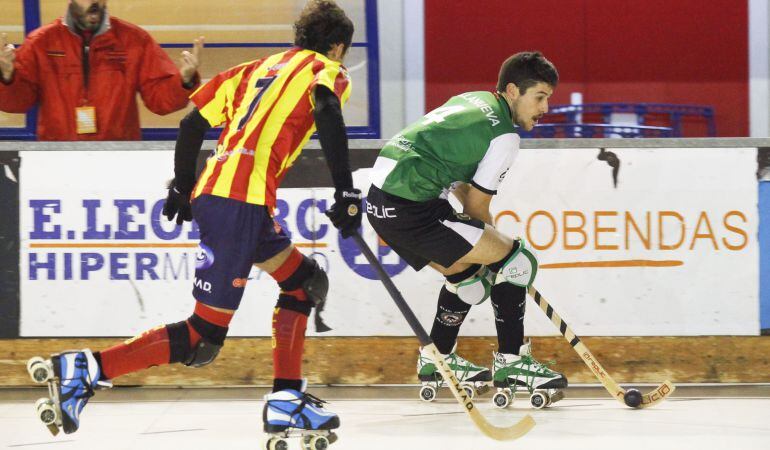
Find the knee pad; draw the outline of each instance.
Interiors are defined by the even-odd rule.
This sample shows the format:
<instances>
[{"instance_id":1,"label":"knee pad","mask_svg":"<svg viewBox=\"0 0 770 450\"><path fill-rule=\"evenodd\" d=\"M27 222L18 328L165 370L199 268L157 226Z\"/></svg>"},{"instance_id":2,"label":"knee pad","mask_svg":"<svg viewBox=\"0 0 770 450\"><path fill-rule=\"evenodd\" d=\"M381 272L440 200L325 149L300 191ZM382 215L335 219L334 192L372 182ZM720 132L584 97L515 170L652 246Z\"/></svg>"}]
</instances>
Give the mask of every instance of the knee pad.
<instances>
[{"instance_id":1,"label":"knee pad","mask_svg":"<svg viewBox=\"0 0 770 450\"><path fill-rule=\"evenodd\" d=\"M224 344L228 329L209 322L194 314L186 321L178 322L166 326L170 343L170 363L179 362L187 366L196 368L205 366L214 361ZM202 337L195 345L191 345L188 324Z\"/></svg>"},{"instance_id":2,"label":"knee pad","mask_svg":"<svg viewBox=\"0 0 770 450\"><path fill-rule=\"evenodd\" d=\"M492 284L491 273L488 268L484 266L480 266L474 274L467 278L457 283L453 283L448 280L445 282L445 286L448 291L457 295L460 300L469 305L475 305L483 303L490 297Z\"/></svg>"},{"instance_id":3,"label":"knee pad","mask_svg":"<svg viewBox=\"0 0 770 450\"><path fill-rule=\"evenodd\" d=\"M514 248L506 257L500 269L495 275L494 284L498 284L506 282L521 287L529 287L533 283L537 273L538 267L538 260L533 250L528 246L523 238L516 238Z\"/></svg>"},{"instance_id":4,"label":"knee pad","mask_svg":"<svg viewBox=\"0 0 770 450\"><path fill-rule=\"evenodd\" d=\"M279 283L281 290L287 292L294 291L298 289L302 289L312 306L322 306L325 302L329 287L328 277L315 260L303 255L303 258L295 271L285 280Z\"/></svg>"},{"instance_id":5,"label":"knee pad","mask_svg":"<svg viewBox=\"0 0 770 450\"><path fill-rule=\"evenodd\" d=\"M288 278L278 284L283 291L291 291L301 289L305 294L308 301L301 301L292 296L282 293L279 297L277 306L296 311L309 316L311 308L315 307L316 311L314 320L316 331L323 332L331 330L321 319L320 314L324 308L329 288L329 280L324 270L320 268L317 262L311 258L303 255L303 259L293 274Z\"/></svg>"}]
</instances>

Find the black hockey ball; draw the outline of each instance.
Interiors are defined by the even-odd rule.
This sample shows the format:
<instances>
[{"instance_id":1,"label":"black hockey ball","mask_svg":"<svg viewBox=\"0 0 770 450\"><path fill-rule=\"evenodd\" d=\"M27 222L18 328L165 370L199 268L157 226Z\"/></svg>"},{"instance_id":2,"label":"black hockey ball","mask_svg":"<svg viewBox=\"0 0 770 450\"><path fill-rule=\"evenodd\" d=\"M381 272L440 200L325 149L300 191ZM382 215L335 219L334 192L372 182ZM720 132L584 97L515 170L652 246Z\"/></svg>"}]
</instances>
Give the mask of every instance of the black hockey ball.
<instances>
[{"instance_id":1,"label":"black hockey ball","mask_svg":"<svg viewBox=\"0 0 770 450\"><path fill-rule=\"evenodd\" d=\"M627 406L634 408L636 408L641 405L642 400L642 396L639 390L631 388L627 390L624 395L624 401Z\"/></svg>"}]
</instances>

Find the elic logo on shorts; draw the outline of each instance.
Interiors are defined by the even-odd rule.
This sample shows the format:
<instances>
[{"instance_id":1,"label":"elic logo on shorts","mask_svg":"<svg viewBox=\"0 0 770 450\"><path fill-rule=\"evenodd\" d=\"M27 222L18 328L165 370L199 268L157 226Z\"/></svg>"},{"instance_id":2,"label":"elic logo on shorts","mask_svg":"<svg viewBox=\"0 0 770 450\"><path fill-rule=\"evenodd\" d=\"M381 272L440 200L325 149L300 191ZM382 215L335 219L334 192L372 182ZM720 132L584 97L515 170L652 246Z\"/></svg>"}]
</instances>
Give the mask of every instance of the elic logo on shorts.
<instances>
[{"instance_id":1,"label":"elic logo on shorts","mask_svg":"<svg viewBox=\"0 0 770 450\"><path fill-rule=\"evenodd\" d=\"M213 251L209 247L202 243L200 243L198 249L196 253L196 270L204 270L210 268L213 264L215 259Z\"/></svg>"}]
</instances>

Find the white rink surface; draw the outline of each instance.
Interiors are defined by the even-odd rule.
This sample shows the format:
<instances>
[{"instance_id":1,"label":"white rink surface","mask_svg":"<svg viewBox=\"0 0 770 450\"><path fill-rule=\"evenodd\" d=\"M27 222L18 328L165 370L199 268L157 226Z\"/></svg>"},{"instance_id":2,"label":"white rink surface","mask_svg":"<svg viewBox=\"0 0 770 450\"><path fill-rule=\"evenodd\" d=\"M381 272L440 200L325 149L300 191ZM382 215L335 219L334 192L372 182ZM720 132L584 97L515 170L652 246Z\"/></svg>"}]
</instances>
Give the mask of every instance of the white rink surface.
<instances>
[{"instance_id":1,"label":"white rink surface","mask_svg":"<svg viewBox=\"0 0 770 450\"><path fill-rule=\"evenodd\" d=\"M340 439L331 446L330 450L409 450L416 449L477 450L512 449L545 450L549 449L588 450L618 449L627 450L695 449L699 450L770 449L770 398L672 398L655 407L643 410L632 410L609 398L586 398L566 399L546 410L531 410L525 399L518 399L513 409L499 410L490 405L490 393L477 399L481 411L495 425L509 425L529 411L538 423L529 434L515 441L497 442L483 436L453 400L445 399L429 404L407 399L334 400L328 407L341 415ZM199 400L91 402L83 412L81 429L75 434L52 437L34 415L32 401L0 401L0 448L27 449L129 450L180 449L220 450L264 448L264 438L261 432L261 402L254 400ZM289 449L301 449L297 439L290 442Z\"/></svg>"}]
</instances>

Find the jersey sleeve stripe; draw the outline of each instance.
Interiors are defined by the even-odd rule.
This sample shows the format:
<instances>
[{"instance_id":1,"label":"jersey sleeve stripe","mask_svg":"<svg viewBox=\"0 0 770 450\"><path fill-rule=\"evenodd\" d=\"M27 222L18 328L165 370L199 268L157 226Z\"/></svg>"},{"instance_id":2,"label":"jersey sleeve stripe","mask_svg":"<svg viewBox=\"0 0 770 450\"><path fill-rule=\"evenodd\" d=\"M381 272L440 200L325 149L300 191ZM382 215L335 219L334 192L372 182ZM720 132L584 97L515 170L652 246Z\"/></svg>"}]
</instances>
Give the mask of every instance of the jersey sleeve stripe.
<instances>
[{"instance_id":1,"label":"jersey sleeve stripe","mask_svg":"<svg viewBox=\"0 0 770 450\"><path fill-rule=\"evenodd\" d=\"M491 190L483 187L476 183L475 181L471 180L470 184L474 187L480 191L490 195L495 195L497 194L497 190Z\"/></svg>"},{"instance_id":2,"label":"jersey sleeve stripe","mask_svg":"<svg viewBox=\"0 0 770 450\"><path fill-rule=\"evenodd\" d=\"M239 65L219 74L195 91L190 98L202 114L212 126L217 126L224 122L228 116L229 109L232 106L228 100L228 92L233 85L239 85L243 72L260 61L253 63L247 63Z\"/></svg>"},{"instance_id":3,"label":"jersey sleeve stripe","mask_svg":"<svg viewBox=\"0 0 770 450\"><path fill-rule=\"evenodd\" d=\"M344 101L343 98L344 94L348 91L349 84L349 79L344 69L340 68L336 77L335 76L334 89L335 94L340 100L341 104L344 104L348 97L344 97Z\"/></svg>"}]
</instances>

